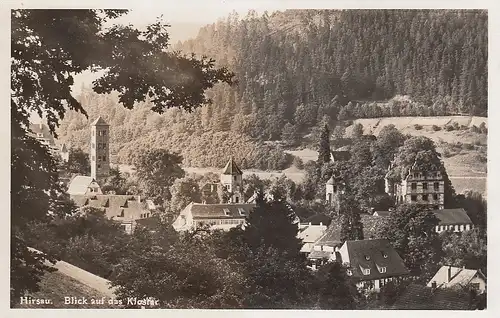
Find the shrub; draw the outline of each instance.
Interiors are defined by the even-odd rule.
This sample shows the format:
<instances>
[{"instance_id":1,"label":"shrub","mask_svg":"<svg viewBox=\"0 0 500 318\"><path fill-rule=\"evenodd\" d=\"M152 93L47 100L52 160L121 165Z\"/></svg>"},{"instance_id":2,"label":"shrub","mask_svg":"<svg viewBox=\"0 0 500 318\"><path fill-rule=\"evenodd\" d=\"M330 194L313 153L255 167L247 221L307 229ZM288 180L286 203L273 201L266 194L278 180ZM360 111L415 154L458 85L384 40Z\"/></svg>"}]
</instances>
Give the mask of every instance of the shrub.
<instances>
[{"instance_id":1,"label":"shrub","mask_svg":"<svg viewBox=\"0 0 500 318\"><path fill-rule=\"evenodd\" d=\"M480 133L485 134L487 134L488 130L485 123L483 122L482 122L479 127Z\"/></svg>"},{"instance_id":2,"label":"shrub","mask_svg":"<svg viewBox=\"0 0 500 318\"><path fill-rule=\"evenodd\" d=\"M469 128L470 130L470 132L475 133L480 133L480 131L478 127L474 125Z\"/></svg>"},{"instance_id":3,"label":"shrub","mask_svg":"<svg viewBox=\"0 0 500 318\"><path fill-rule=\"evenodd\" d=\"M442 128L436 125L433 125L432 128L434 131L440 131Z\"/></svg>"},{"instance_id":4,"label":"shrub","mask_svg":"<svg viewBox=\"0 0 500 318\"><path fill-rule=\"evenodd\" d=\"M454 127L450 125L446 125L445 128L446 131L453 131L454 129Z\"/></svg>"},{"instance_id":5,"label":"shrub","mask_svg":"<svg viewBox=\"0 0 500 318\"><path fill-rule=\"evenodd\" d=\"M421 130L423 127L421 125L417 124L414 125L415 130Z\"/></svg>"},{"instance_id":6,"label":"shrub","mask_svg":"<svg viewBox=\"0 0 500 318\"><path fill-rule=\"evenodd\" d=\"M474 148L474 145L469 143L466 143L462 144L462 149L471 150L475 149Z\"/></svg>"},{"instance_id":7,"label":"shrub","mask_svg":"<svg viewBox=\"0 0 500 318\"><path fill-rule=\"evenodd\" d=\"M304 168L304 164L302 159L300 157L296 156L294 156L293 163L294 166L298 169L302 170Z\"/></svg>"},{"instance_id":8,"label":"shrub","mask_svg":"<svg viewBox=\"0 0 500 318\"><path fill-rule=\"evenodd\" d=\"M453 122L453 125L452 123L454 130L460 130L460 124L459 126L458 122Z\"/></svg>"},{"instance_id":9,"label":"shrub","mask_svg":"<svg viewBox=\"0 0 500 318\"><path fill-rule=\"evenodd\" d=\"M442 157L448 158L453 156L448 149L445 149L442 154L444 156Z\"/></svg>"}]
</instances>

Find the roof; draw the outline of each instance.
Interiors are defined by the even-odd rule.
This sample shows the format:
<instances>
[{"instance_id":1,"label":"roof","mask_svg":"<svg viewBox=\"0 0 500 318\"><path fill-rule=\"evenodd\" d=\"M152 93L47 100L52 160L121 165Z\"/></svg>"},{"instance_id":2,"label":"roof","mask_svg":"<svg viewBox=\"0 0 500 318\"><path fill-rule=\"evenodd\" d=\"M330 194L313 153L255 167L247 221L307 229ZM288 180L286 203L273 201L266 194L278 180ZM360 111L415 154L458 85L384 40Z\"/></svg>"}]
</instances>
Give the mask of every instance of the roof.
<instances>
[{"instance_id":1,"label":"roof","mask_svg":"<svg viewBox=\"0 0 500 318\"><path fill-rule=\"evenodd\" d=\"M191 203L189 207L191 211L193 218L245 218L252 210L256 206L253 204L209 204ZM240 211L243 213L241 215Z\"/></svg>"},{"instance_id":2,"label":"roof","mask_svg":"<svg viewBox=\"0 0 500 318\"><path fill-rule=\"evenodd\" d=\"M302 239L303 243L312 243L319 239L323 234L326 231L327 227L326 225L309 225L298 233L297 236L300 239Z\"/></svg>"},{"instance_id":3,"label":"roof","mask_svg":"<svg viewBox=\"0 0 500 318\"><path fill-rule=\"evenodd\" d=\"M94 181L96 180L89 176L75 176L71 181L68 188L67 192L72 195L82 195L86 193L89 186L92 182L96 182Z\"/></svg>"},{"instance_id":4,"label":"roof","mask_svg":"<svg viewBox=\"0 0 500 318\"><path fill-rule=\"evenodd\" d=\"M469 224L473 224L467 213L463 208L458 208L454 209L440 209L432 211L439 220L439 225L446 225Z\"/></svg>"},{"instance_id":5,"label":"roof","mask_svg":"<svg viewBox=\"0 0 500 318\"><path fill-rule=\"evenodd\" d=\"M405 275L409 273L402 259L387 239L369 239L368 240L346 241L340 251L346 249L349 257L349 265L352 272L352 276L361 280L372 280ZM370 272L366 276L362 271L369 268ZM385 273L378 269L385 267Z\"/></svg>"},{"instance_id":6,"label":"roof","mask_svg":"<svg viewBox=\"0 0 500 318\"><path fill-rule=\"evenodd\" d=\"M145 202L141 202L139 197L132 195L123 195L96 194L92 195L72 195L71 198L77 206L82 207L87 206L105 210L105 215L109 218L114 218L118 220L133 220L143 218L142 214L150 212L147 208L147 204Z\"/></svg>"},{"instance_id":7,"label":"roof","mask_svg":"<svg viewBox=\"0 0 500 318\"><path fill-rule=\"evenodd\" d=\"M327 251L323 251L313 250L308 256L307 258L310 259L317 259L330 258L331 255L335 253L333 252Z\"/></svg>"},{"instance_id":8,"label":"roof","mask_svg":"<svg viewBox=\"0 0 500 318\"><path fill-rule=\"evenodd\" d=\"M348 151L340 151L336 150L338 151L331 151L331 157L332 157L334 161L346 161L350 160L351 156L351 153Z\"/></svg>"},{"instance_id":9,"label":"roof","mask_svg":"<svg viewBox=\"0 0 500 318\"><path fill-rule=\"evenodd\" d=\"M106 123L102 118L102 117L99 116L95 121L91 123L91 126L108 126L110 125Z\"/></svg>"},{"instance_id":10,"label":"roof","mask_svg":"<svg viewBox=\"0 0 500 318\"><path fill-rule=\"evenodd\" d=\"M46 142L51 146L55 146L55 143L53 135L51 134L48 126L42 123L35 124L31 122L29 128L34 135L35 133L35 137L40 140L44 140Z\"/></svg>"},{"instance_id":11,"label":"roof","mask_svg":"<svg viewBox=\"0 0 500 318\"><path fill-rule=\"evenodd\" d=\"M339 219L335 220L332 220L328 228L325 232L324 236L319 239L316 243L316 245L324 245L333 247L341 244L340 234L341 232L341 223ZM375 238L378 230L382 225L385 219L384 217L373 216L371 215L361 214L361 221L363 225L363 234L365 239Z\"/></svg>"},{"instance_id":12,"label":"roof","mask_svg":"<svg viewBox=\"0 0 500 318\"><path fill-rule=\"evenodd\" d=\"M429 310L465 310L469 309L469 300L466 294L459 293L456 291L448 289L433 289L430 287L414 284L410 284L401 294L396 300L391 309L399 309L416 310L420 309Z\"/></svg>"},{"instance_id":13,"label":"roof","mask_svg":"<svg viewBox=\"0 0 500 318\"><path fill-rule=\"evenodd\" d=\"M240 175L244 174L242 172L236 164L233 157L232 156L226 165L223 170L223 174L228 175Z\"/></svg>"},{"instance_id":14,"label":"roof","mask_svg":"<svg viewBox=\"0 0 500 318\"><path fill-rule=\"evenodd\" d=\"M68 150L66 144L63 143L61 147L61 152L68 152Z\"/></svg>"},{"instance_id":15,"label":"roof","mask_svg":"<svg viewBox=\"0 0 500 318\"><path fill-rule=\"evenodd\" d=\"M309 217L310 218L305 219L303 223L311 223L311 225L320 225L320 223L327 226L332 222L332 218L325 214L319 213L314 215Z\"/></svg>"},{"instance_id":16,"label":"roof","mask_svg":"<svg viewBox=\"0 0 500 318\"><path fill-rule=\"evenodd\" d=\"M464 286L468 285L473 278L477 275L479 275L484 278L485 277L480 270L474 269L468 269L450 266L442 266L428 283L429 288L432 284L432 282L436 282L438 287L449 287ZM448 283L448 270L451 270L451 279Z\"/></svg>"}]
</instances>

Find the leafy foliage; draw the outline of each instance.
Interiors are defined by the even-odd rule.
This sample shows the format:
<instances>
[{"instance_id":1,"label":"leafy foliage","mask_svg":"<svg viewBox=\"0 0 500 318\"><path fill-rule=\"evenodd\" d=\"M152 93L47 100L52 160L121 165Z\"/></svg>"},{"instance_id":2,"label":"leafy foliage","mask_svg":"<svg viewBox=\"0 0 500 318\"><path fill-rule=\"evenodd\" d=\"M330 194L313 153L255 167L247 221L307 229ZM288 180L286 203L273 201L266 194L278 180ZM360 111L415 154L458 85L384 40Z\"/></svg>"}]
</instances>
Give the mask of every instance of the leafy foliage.
<instances>
[{"instance_id":1,"label":"leafy foliage","mask_svg":"<svg viewBox=\"0 0 500 318\"><path fill-rule=\"evenodd\" d=\"M438 235L435 231L438 220L433 212L415 204L401 204L390 215L385 225L380 230L381 237L388 239L404 261L406 266L410 271L411 275L418 276L420 280L424 281L431 278L433 274L437 271L437 267L442 255L441 244Z\"/></svg>"},{"instance_id":2,"label":"leafy foliage","mask_svg":"<svg viewBox=\"0 0 500 318\"><path fill-rule=\"evenodd\" d=\"M166 201L171 199L170 187L171 187L176 179L184 177L185 173L181 167L182 157L176 154L163 149L152 149L140 154L135 162L135 166L137 167L137 176L140 188L147 197L152 198L156 204L162 204Z\"/></svg>"},{"instance_id":3,"label":"leafy foliage","mask_svg":"<svg viewBox=\"0 0 500 318\"><path fill-rule=\"evenodd\" d=\"M29 253L21 238L26 224L33 220L44 220L49 212L59 213L57 194L60 190L55 162L45 147L29 136L29 118L32 112L46 118L49 128L53 132L68 109L86 114L84 108L71 94L71 87L74 82L73 75L88 70L106 70L102 78L94 82L93 87L97 92L117 91L120 101L130 109L136 101L143 101L148 94L154 105L152 109L161 112L164 108L181 106L189 110L209 101L203 92L218 82L232 83L233 74L223 68L214 68L214 61L206 58L199 59L165 50L168 46L168 34L161 20L142 31L138 31L129 26L116 25L104 29L105 24L124 14L126 10L11 10L11 148L11 173L16 176L11 183L12 248L11 255L11 296L17 295L36 290L43 267L43 258Z\"/></svg>"}]
</instances>

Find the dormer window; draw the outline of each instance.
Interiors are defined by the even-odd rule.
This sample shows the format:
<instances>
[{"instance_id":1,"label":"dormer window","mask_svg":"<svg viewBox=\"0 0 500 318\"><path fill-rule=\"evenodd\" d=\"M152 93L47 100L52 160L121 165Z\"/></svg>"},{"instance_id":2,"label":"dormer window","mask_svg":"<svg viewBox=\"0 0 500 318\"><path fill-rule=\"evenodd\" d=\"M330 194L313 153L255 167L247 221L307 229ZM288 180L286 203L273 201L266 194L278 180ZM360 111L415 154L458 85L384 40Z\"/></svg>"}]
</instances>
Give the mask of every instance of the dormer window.
<instances>
[{"instance_id":1,"label":"dormer window","mask_svg":"<svg viewBox=\"0 0 500 318\"><path fill-rule=\"evenodd\" d=\"M346 272L346 273L348 276L352 276L352 274L353 274L351 269L347 269Z\"/></svg>"},{"instance_id":2,"label":"dormer window","mask_svg":"<svg viewBox=\"0 0 500 318\"><path fill-rule=\"evenodd\" d=\"M383 252L382 251L382 255L384 259L387 259L388 257L387 253Z\"/></svg>"},{"instance_id":3,"label":"dormer window","mask_svg":"<svg viewBox=\"0 0 500 318\"><path fill-rule=\"evenodd\" d=\"M246 211L244 209L240 208L238 208L239 215L241 216L245 216L246 215Z\"/></svg>"},{"instance_id":4,"label":"dormer window","mask_svg":"<svg viewBox=\"0 0 500 318\"><path fill-rule=\"evenodd\" d=\"M380 267L378 268L380 273L386 273L386 267Z\"/></svg>"},{"instance_id":5,"label":"dormer window","mask_svg":"<svg viewBox=\"0 0 500 318\"><path fill-rule=\"evenodd\" d=\"M366 275L370 275L370 269L363 269L363 274Z\"/></svg>"},{"instance_id":6,"label":"dormer window","mask_svg":"<svg viewBox=\"0 0 500 318\"><path fill-rule=\"evenodd\" d=\"M365 255L365 260L369 261L371 259L369 255Z\"/></svg>"},{"instance_id":7,"label":"dormer window","mask_svg":"<svg viewBox=\"0 0 500 318\"><path fill-rule=\"evenodd\" d=\"M223 210L225 216L229 216L230 212L229 209L225 208Z\"/></svg>"}]
</instances>

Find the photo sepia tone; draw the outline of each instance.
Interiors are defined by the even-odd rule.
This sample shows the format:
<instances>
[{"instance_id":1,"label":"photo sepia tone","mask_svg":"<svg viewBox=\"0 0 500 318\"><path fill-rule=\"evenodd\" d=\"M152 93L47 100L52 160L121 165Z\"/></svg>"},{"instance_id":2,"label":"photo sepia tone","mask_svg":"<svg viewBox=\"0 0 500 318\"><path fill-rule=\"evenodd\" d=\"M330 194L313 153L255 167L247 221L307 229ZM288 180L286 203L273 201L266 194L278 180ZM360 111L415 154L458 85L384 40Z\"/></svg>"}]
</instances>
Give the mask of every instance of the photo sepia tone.
<instances>
[{"instance_id":1,"label":"photo sepia tone","mask_svg":"<svg viewBox=\"0 0 500 318\"><path fill-rule=\"evenodd\" d=\"M126 19L134 11L86 9L11 9L11 227L10 308L337 309L352 310L404 309L479 310L486 309L487 253L488 17L487 10L349 10L285 9L273 11L225 12L211 22L190 23L190 28L178 26L158 13L135 24Z\"/></svg>"}]
</instances>

